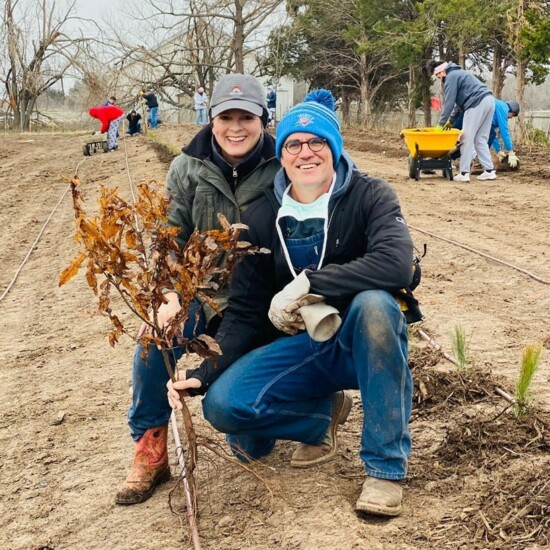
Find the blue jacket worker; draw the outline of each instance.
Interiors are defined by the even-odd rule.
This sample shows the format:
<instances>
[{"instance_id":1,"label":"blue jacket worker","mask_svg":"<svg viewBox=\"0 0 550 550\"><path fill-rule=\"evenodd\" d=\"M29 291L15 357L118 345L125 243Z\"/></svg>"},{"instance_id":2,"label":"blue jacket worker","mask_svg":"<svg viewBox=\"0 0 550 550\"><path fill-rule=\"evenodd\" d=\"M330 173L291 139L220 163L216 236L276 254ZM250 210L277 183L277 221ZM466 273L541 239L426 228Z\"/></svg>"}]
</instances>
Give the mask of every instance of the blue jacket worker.
<instances>
[{"instance_id":1,"label":"blue jacket worker","mask_svg":"<svg viewBox=\"0 0 550 550\"><path fill-rule=\"evenodd\" d=\"M493 117L491 129L489 137L489 146L493 148L497 153L502 162L507 156L509 166L514 169L518 163L518 158L514 151L513 144L509 128L509 119L519 116L520 108L519 104L516 100L504 101L499 99L495 99L495 112ZM502 150L499 140L499 135L503 142L506 151Z\"/></svg>"},{"instance_id":2,"label":"blue jacket worker","mask_svg":"<svg viewBox=\"0 0 550 550\"><path fill-rule=\"evenodd\" d=\"M413 384L408 366L407 322L400 303L416 304L411 293L400 290L410 286L413 275L413 244L395 192L385 181L359 172L345 151L331 92L318 89L286 113L277 126L276 153L283 166L275 178L274 187L248 208L242 220L250 227L242 238L271 252L247 257L236 267L227 311L215 338L223 351L215 363L207 359L197 368L180 374L180 381L168 384L169 403L176 409L182 407L177 389L191 395L206 394L202 402L204 417L218 430L226 434L231 451L242 461L256 460L271 453L278 439L298 442L289 464L294 468L308 468L332 460L338 452L337 428L347 420L354 401L348 389L359 389L363 406L360 455L367 475L355 508L360 512L389 516L399 515L402 509L402 480L406 475L411 443L409 429ZM409 308L410 321L419 320L419 309ZM395 297L407 296L406 303Z\"/></svg>"},{"instance_id":3,"label":"blue jacket worker","mask_svg":"<svg viewBox=\"0 0 550 550\"><path fill-rule=\"evenodd\" d=\"M434 76L442 81L444 86L444 103L440 120L436 130L441 131L445 128L450 128L460 112L464 112L463 135L461 143L460 173L453 177L455 181L464 182L470 182L470 166L475 151L484 170L482 174L477 176L477 180L495 180L496 176L492 159L489 151L488 140L495 106L492 92L477 78L454 63L450 62L445 62L435 67Z\"/></svg>"}]
</instances>

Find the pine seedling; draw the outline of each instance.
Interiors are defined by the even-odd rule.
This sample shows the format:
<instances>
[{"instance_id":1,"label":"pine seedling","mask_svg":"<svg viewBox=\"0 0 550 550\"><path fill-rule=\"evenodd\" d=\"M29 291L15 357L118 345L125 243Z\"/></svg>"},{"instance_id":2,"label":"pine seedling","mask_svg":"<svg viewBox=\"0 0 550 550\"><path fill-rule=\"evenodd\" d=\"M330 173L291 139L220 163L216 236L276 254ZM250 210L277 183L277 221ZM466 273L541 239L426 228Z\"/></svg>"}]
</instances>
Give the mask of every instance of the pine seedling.
<instances>
[{"instance_id":1,"label":"pine seedling","mask_svg":"<svg viewBox=\"0 0 550 550\"><path fill-rule=\"evenodd\" d=\"M465 329L460 325L455 325L452 336L452 352L458 364L458 368L462 371L466 369L469 362L469 350L470 338L468 338Z\"/></svg>"},{"instance_id":2,"label":"pine seedling","mask_svg":"<svg viewBox=\"0 0 550 550\"><path fill-rule=\"evenodd\" d=\"M519 418L527 417L530 398L530 390L534 374L537 370L540 363L542 348L542 344L528 344L523 350L519 376L516 386L514 398L517 400L514 406L515 415Z\"/></svg>"}]
</instances>

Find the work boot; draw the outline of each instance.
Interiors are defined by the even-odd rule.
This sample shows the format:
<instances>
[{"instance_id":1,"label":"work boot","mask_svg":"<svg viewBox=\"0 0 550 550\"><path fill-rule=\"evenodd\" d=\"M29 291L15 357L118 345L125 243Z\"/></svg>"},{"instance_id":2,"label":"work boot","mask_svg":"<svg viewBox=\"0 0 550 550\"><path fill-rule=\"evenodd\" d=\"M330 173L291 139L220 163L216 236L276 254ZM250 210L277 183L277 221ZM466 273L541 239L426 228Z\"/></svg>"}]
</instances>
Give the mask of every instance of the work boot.
<instances>
[{"instance_id":1,"label":"work boot","mask_svg":"<svg viewBox=\"0 0 550 550\"><path fill-rule=\"evenodd\" d=\"M384 516L398 516L402 511L402 488L399 482L385 479L381 479L368 476L363 485L362 491L355 508L358 512Z\"/></svg>"},{"instance_id":2,"label":"work boot","mask_svg":"<svg viewBox=\"0 0 550 550\"><path fill-rule=\"evenodd\" d=\"M115 500L117 504L128 505L144 502L152 495L156 486L169 480L171 476L168 459L167 440L168 426L164 425L147 430L143 436L138 440L130 473L116 495Z\"/></svg>"},{"instance_id":3,"label":"work boot","mask_svg":"<svg viewBox=\"0 0 550 550\"><path fill-rule=\"evenodd\" d=\"M297 468L306 468L330 461L336 454L338 448L337 435L338 425L344 424L348 417L353 404L353 400L350 392L346 391L340 391L332 395L332 405L331 420L324 441L317 445L309 445L301 442L291 457L290 466Z\"/></svg>"}]
</instances>

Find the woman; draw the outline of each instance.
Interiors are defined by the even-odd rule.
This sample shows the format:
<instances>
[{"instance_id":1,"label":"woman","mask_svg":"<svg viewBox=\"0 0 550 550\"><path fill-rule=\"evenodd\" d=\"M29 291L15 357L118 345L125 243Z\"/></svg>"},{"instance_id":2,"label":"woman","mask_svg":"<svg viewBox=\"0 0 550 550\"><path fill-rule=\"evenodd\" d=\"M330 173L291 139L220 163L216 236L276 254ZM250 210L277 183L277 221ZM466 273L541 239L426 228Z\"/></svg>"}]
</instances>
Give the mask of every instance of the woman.
<instances>
[{"instance_id":1,"label":"woman","mask_svg":"<svg viewBox=\"0 0 550 550\"><path fill-rule=\"evenodd\" d=\"M171 197L169 224L182 228L176 240L183 247L196 227L200 231L221 228L216 214L223 213L230 223L240 222L241 213L271 185L280 165L275 155L274 138L265 130L268 118L263 89L259 82L251 75L231 74L221 78L213 91L210 110L211 123L199 131L180 156L173 161L167 177L166 187ZM155 346L151 346L146 361L141 358L141 348L138 344L134 358L132 377L133 381L133 398L128 417L132 437L137 442L131 471L115 498L118 504L136 504L149 498L157 485L170 477L167 449L167 428L171 410L166 398L165 384L169 380L162 356ZM195 315L189 315L191 321L183 329L184 336L191 337L193 332L214 335L222 319L211 310L196 300L192 306L200 311L200 321L195 328ZM158 315L161 324L165 323L179 311L178 295L173 292L167 292L167 303L160 308ZM222 311L227 303L226 291L220 290L215 297ZM177 346L170 355L175 362L186 350ZM147 328L143 325L140 334Z\"/></svg>"}]
</instances>

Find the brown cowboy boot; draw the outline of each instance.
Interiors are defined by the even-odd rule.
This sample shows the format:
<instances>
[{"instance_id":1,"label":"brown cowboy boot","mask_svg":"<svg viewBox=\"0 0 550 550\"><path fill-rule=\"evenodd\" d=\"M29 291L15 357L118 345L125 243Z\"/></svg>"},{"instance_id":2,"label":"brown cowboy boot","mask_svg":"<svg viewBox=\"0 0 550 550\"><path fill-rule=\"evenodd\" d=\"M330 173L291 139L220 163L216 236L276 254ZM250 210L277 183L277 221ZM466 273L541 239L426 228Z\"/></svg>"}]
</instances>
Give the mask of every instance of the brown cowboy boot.
<instances>
[{"instance_id":1,"label":"brown cowboy boot","mask_svg":"<svg viewBox=\"0 0 550 550\"><path fill-rule=\"evenodd\" d=\"M319 445L309 445L301 442L292 455L290 465L296 468L306 468L327 462L333 458L336 454L338 449L337 432L338 425L344 424L348 417L353 404L353 399L350 392L346 391L339 391L332 395L332 404L331 421L324 440Z\"/></svg>"},{"instance_id":2,"label":"brown cowboy boot","mask_svg":"<svg viewBox=\"0 0 550 550\"><path fill-rule=\"evenodd\" d=\"M168 459L167 440L168 426L164 425L147 430L137 443L132 466L127 478L116 495L115 500L117 504L128 505L140 503L148 499L153 493L156 486L169 480L171 476Z\"/></svg>"}]
</instances>

